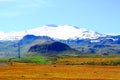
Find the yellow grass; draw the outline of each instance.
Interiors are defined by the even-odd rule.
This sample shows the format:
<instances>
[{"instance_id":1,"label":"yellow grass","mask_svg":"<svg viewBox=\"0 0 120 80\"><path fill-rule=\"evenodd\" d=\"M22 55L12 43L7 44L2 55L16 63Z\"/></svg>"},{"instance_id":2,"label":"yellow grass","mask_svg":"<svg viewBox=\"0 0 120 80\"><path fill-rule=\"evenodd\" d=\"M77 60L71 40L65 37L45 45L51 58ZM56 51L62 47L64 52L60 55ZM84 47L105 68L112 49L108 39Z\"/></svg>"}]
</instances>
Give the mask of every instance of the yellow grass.
<instances>
[{"instance_id":1,"label":"yellow grass","mask_svg":"<svg viewBox=\"0 0 120 80\"><path fill-rule=\"evenodd\" d=\"M103 62L107 64L111 64L111 62L120 61L120 58L61 58L57 60L56 63L59 64L82 64L82 63L86 64L92 62L96 63L94 64L99 64Z\"/></svg>"},{"instance_id":2,"label":"yellow grass","mask_svg":"<svg viewBox=\"0 0 120 80\"><path fill-rule=\"evenodd\" d=\"M57 65L59 64L53 65L42 65L38 64L24 63L14 63L11 65L5 66L1 66L0 69L0 80L120 80L120 66L96 66L80 65Z\"/></svg>"}]
</instances>

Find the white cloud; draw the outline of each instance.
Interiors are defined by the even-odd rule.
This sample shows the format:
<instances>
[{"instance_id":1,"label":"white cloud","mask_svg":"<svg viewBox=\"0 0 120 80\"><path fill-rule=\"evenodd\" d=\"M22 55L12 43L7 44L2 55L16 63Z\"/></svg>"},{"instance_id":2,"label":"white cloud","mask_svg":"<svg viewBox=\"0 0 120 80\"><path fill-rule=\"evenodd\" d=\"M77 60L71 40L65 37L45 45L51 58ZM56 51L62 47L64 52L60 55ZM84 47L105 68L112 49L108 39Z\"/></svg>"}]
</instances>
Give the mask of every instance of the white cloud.
<instances>
[{"instance_id":1,"label":"white cloud","mask_svg":"<svg viewBox=\"0 0 120 80\"><path fill-rule=\"evenodd\" d=\"M21 2L18 6L20 8L34 8L39 7L37 8L44 7L45 7L47 3L46 0L25 0Z\"/></svg>"},{"instance_id":2,"label":"white cloud","mask_svg":"<svg viewBox=\"0 0 120 80\"><path fill-rule=\"evenodd\" d=\"M13 2L17 0L15 0L0 0L0 2Z\"/></svg>"},{"instance_id":3,"label":"white cloud","mask_svg":"<svg viewBox=\"0 0 120 80\"><path fill-rule=\"evenodd\" d=\"M37 7L46 6L47 2L47 0L0 0L0 3L4 3L3 2L5 3L0 5L1 6L3 6L7 4L12 6L7 6L5 7L9 7L9 8L14 6L15 7L20 8L24 8L28 7L26 8L33 7Z\"/></svg>"},{"instance_id":4,"label":"white cloud","mask_svg":"<svg viewBox=\"0 0 120 80\"><path fill-rule=\"evenodd\" d=\"M0 0L0 17L15 17L21 14L22 15L35 12L34 10L39 8L46 7L48 4L46 0Z\"/></svg>"}]
</instances>

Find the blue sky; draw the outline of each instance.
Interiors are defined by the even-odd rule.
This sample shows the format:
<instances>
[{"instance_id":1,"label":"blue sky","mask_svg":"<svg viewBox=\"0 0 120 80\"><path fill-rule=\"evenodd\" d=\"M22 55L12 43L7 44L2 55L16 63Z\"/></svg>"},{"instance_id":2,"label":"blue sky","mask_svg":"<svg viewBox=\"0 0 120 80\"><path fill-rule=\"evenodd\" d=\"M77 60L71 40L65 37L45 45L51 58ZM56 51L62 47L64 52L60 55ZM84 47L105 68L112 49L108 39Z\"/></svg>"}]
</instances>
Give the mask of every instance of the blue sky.
<instances>
[{"instance_id":1,"label":"blue sky","mask_svg":"<svg viewBox=\"0 0 120 80\"><path fill-rule=\"evenodd\" d=\"M94 30L100 33L109 34L120 34L120 0L0 0L0 31L8 32L15 31L20 31L29 29L37 27L48 24L64 25L68 24L69 25L77 26L81 28L85 28L89 30L89 29Z\"/></svg>"}]
</instances>

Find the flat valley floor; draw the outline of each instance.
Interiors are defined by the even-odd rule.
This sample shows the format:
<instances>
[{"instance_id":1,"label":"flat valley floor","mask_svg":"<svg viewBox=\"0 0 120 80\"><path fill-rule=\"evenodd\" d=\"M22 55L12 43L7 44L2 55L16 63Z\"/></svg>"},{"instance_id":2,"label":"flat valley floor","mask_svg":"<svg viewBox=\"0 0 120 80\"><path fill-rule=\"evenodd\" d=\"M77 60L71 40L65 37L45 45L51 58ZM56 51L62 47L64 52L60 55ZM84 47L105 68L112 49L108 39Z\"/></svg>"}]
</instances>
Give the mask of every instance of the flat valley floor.
<instances>
[{"instance_id":1,"label":"flat valley floor","mask_svg":"<svg viewBox=\"0 0 120 80\"><path fill-rule=\"evenodd\" d=\"M0 80L120 80L120 66L101 66L91 65L93 66L87 65L44 65L28 63L14 63L6 65L5 64L2 66L0 66Z\"/></svg>"}]
</instances>

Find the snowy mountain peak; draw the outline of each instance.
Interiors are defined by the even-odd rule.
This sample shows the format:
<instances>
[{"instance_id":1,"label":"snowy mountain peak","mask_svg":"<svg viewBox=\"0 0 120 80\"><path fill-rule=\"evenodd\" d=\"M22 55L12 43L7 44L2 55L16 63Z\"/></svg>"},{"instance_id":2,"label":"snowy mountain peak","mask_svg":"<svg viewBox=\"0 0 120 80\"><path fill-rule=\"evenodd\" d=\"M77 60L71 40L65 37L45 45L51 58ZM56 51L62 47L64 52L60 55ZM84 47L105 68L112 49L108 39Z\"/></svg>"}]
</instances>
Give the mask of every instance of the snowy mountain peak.
<instances>
[{"instance_id":1,"label":"snowy mountain peak","mask_svg":"<svg viewBox=\"0 0 120 80\"><path fill-rule=\"evenodd\" d=\"M49 25L47 25L31 29L30 29L26 31L16 32L12 32L8 33L0 32L0 40L11 40L20 39L24 36L30 34L38 36L48 36L55 39L61 39L65 40L70 39L78 39L76 38L83 39L97 39L99 37L105 36L104 35L97 33L93 31L84 29L85 28L80 28L73 26L67 25L59 26L52 24Z\"/></svg>"},{"instance_id":2,"label":"snowy mountain peak","mask_svg":"<svg viewBox=\"0 0 120 80\"><path fill-rule=\"evenodd\" d=\"M52 27L58 27L58 25L52 24L48 24L45 26Z\"/></svg>"}]
</instances>

